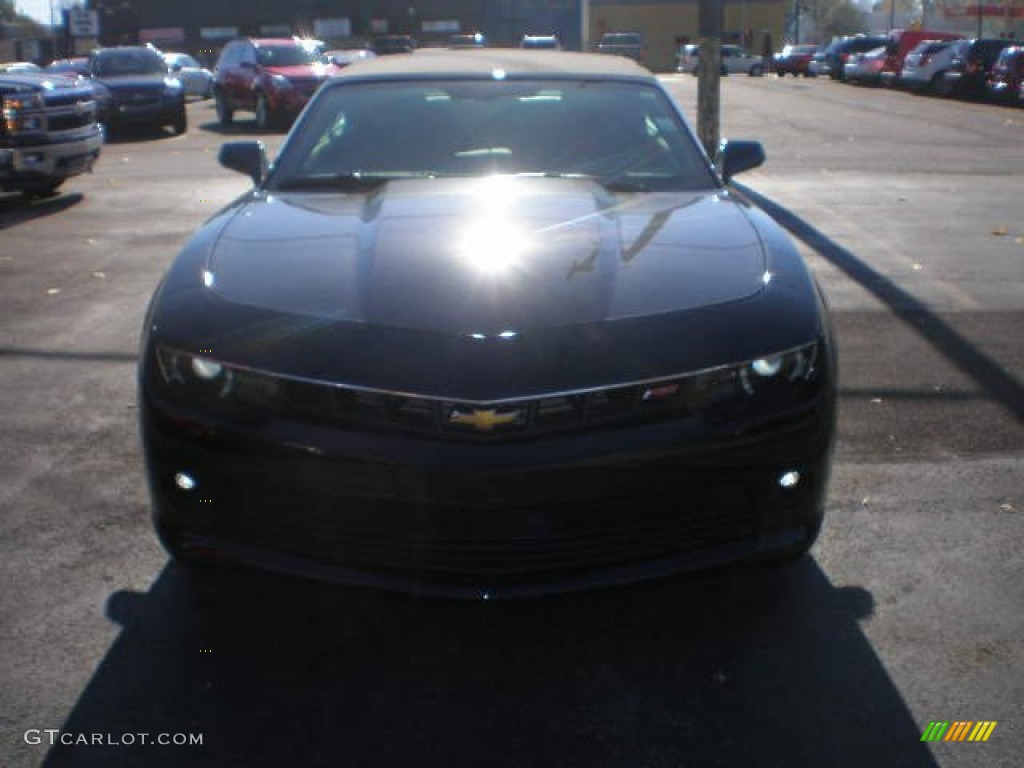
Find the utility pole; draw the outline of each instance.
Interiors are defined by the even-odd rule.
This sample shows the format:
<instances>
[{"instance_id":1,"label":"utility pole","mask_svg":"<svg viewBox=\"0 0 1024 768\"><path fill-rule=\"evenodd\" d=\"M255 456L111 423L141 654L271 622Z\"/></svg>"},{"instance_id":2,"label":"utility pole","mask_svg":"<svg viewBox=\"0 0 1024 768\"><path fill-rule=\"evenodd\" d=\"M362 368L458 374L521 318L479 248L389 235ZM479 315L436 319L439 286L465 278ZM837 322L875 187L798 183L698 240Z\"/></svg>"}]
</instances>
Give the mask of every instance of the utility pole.
<instances>
[{"instance_id":1,"label":"utility pole","mask_svg":"<svg viewBox=\"0 0 1024 768\"><path fill-rule=\"evenodd\" d=\"M699 0L699 20L698 24L699 40L698 81L698 109L697 130L698 136L708 155L714 160L717 155L720 142L720 82L721 60L721 39L723 24L723 0Z\"/></svg>"},{"instance_id":2,"label":"utility pole","mask_svg":"<svg viewBox=\"0 0 1024 768\"><path fill-rule=\"evenodd\" d=\"M580 50L586 52L590 50L590 17L591 13L590 4L590 0L579 0L580 6Z\"/></svg>"}]
</instances>

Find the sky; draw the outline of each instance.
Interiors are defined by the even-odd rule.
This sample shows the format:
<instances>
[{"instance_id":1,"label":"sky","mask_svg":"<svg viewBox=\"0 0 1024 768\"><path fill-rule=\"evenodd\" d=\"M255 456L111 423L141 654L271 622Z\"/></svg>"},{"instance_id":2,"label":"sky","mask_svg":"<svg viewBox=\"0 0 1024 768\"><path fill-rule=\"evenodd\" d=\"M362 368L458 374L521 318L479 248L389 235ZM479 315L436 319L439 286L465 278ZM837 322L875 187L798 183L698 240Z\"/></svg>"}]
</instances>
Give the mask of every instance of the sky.
<instances>
[{"instance_id":1,"label":"sky","mask_svg":"<svg viewBox=\"0 0 1024 768\"><path fill-rule=\"evenodd\" d=\"M42 23L50 24L50 0L15 0L15 5L20 12L29 16ZM60 0L54 0L54 7L56 13L56 8L60 6Z\"/></svg>"}]
</instances>

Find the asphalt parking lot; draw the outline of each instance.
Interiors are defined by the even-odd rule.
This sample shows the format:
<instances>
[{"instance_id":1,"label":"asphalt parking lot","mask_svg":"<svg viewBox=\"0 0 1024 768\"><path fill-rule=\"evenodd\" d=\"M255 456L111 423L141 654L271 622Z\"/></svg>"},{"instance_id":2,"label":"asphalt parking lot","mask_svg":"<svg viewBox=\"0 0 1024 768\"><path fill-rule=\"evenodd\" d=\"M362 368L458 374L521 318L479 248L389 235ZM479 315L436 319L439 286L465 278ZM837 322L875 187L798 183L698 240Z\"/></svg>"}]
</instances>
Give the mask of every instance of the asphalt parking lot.
<instances>
[{"instance_id":1,"label":"asphalt parking lot","mask_svg":"<svg viewBox=\"0 0 1024 768\"><path fill-rule=\"evenodd\" d=\"M1024 569L1021 513L1024 506L1024 111L815 81L732 76L723 81L723 135L764 141L768 164L740 178L741 192L791 230L831 301L841 355L839 441L826 529L809 559L788 570L735 569L544 600L494 605L419 599L232 570L207 581L169 564L151 533L135 423L134 365L142 313L163 270L196 226L246 188L247 179L217 167L216 148L227 138L259 136L244 119L226 135L216 124L211 102L194 103L184 137L124 136L106 145L94 175L70 181L60 197L33 205L0 198L0 648L0 764L6 766L551 765L610 766L1017 766L1024 751ZM921 743L931 721L997 721L987 743ZM681 74L663 80L694 119L697 79ZM144 745L138 734L201 735L202 745ZM104 737L101 744L51 745L46 729Z\"/></svg>"}]
</instances>

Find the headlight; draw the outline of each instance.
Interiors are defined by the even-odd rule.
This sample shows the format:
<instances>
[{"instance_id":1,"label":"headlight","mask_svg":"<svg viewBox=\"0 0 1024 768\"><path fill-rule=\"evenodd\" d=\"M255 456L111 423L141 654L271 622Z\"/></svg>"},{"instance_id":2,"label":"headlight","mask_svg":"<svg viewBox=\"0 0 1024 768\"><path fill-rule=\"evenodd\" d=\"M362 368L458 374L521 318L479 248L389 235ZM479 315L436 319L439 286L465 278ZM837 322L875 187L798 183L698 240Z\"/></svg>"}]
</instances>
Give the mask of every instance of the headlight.
<instances>
[{"instance_id":1,"label":"headlight","mask_svg":"<svg viewBox=\"0 0 1024 768\"><path fill-rule=\"evenodd\" d=\"M17 134L40 130L41 124L39 116L31 114L35 110L41 109L44 103L42 95L38 93L27 93L25 94L16 94L4 97L2 101L2 113L5 129L8 134Z\"/></svg>"},{"instance_id":2,"label":"headlight","mask_svg":"<svg viewBox=\"0 0 1024 768\"><path fill-rule=\"evenodd\" d=\"M281 90L285 90L292 87L291 81L286 77L282 75L273 75L271 78L271 82L274 87Z\"/></svg>"},{"instance_id":3,"label":"headlight","mask_svg":"<svg viewBox=\"0 0 1024 768\"><path fill-rule=\"evenodd\" d=\"M247 402L263 402L277 395L280 383L274 377L230 366L205 355L197 355L161 346L157 348L156 355L157 368L161 379L168 389L179 396L195 400L221 401L234 403Z\"/></svg>"},{"instance_id":4,"label":"headlight","mask_svg":"<svg viewBox=\"0 0 1024 768\"><path fill-rule=\"evenodd\" d=\"M199 357L193 357L191 361L192 370L197 377L205 381L214 381L224 373L223 366L211 360Z\"/></svg>"},{"instance_id":5,"label":"headlight","mask_svg":"<svg viewBox=\"0 0 1024 768\"><path fill-rule=\"evenodd\" d=\"M740 364L720 367L679 379L680 395L691 409L702 411L712 420L727 420L797 404L812 396L816 390L819 378L817 365L818 343L814 343L773 355L768 355ZM653 394L664 387L650 389Z\"/></svg>"},{"instance_id":6,"label":"headlight","mask_svg":"<svg viewBox=\"0 0 1024 768\"><path fill-rule=\"evenodd\" d=\"M232 370L211 359L161 347L157 351L157 362L162 379L171 386L185 388L199 397L210 397L223 398L228 396L234 387L235 377Z\"/></svg>"},{"instance_id":7,"label":"headlight","mask_svg":"<svg viewBox=\"0 0 1024 768\"><path fill-rule=\"evenodd\" d=\"M817 355L817 344L812 344L788 352L756 359L744 366L738 367L738 378L744 392L749 395L753 395L761 391L789 384L808 381L815 373L815 363Z\"/></svg>"},{"instance_id":8,"label":"headlight","mask_svg":"<svg viewBox=\"0 0 1024 768\"><path fill-rule=\"evenodd\" d=\"M768 378L777 375L781 369L782 365L782 357L777 355L769 357L758 359L752 362L750 366L754 373L762 377Z\"/></svg>"}]
</instances>

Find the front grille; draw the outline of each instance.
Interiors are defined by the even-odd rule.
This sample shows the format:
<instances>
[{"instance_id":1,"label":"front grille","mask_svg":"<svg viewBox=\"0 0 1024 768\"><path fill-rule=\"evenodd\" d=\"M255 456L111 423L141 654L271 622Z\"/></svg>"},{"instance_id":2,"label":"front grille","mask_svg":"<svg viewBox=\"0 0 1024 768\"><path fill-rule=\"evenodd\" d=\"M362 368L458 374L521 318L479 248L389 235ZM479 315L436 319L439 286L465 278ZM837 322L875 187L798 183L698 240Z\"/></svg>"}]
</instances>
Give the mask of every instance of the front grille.
<instances>
[{"instance_id":1,"label":"front grille","mask_svg":"<svg viewBox=\"0 0 1024 768\"><path fill-rule=\"evenodd\" d=\"M95 113L92 109L78 114L73 113L54 116L50 116L47 121L49 131L54 132L72 130L90 125L95 121Z\"/></svg>"},{"instance_id":2,"label":"front grille","mask_svg":"<svg viewBox=\"0 0 1024 768\"><path fill-rule=\"evenodd\" d=\"M466 440L506 439L588 428L618 422L641 423L669 418L684 418L723 399L739 396L740 387L731 368L691 376L582 392L483 404L435 398L391 394L299 381L274 379L263 374L246 373L237 377L231 399L236 403L272 412L281 418L347 428L380 429ZM276 394L268 399L267 391L276 388Z\"/></svg>"},{"instance_id":3,"label":"front grille","mask_svg":"<svg viewBox=\"0 0 1024 768\"><path fill-rule=\"evenodd\" d=\"M490 585L544 578L589 569L652 561L753 537L756 531L751 503L743 485L736 481L716 483L685 478L676 467L612 468L508 474L410 475L380 467L381 478L366 477L365 468L339 482L333 494L284 493L246 483L227 488L226 497L232 498L231 511L219 515L214 536L223 543L265 549L321 563L384 572L414 572L438 581L484 580Z\"/></svg>"},{"instance_id":4,"label":"front grille","mask_svg":"<svg viewBox=\"0 0 1024 768\"><path fill-rule=\"evenodd\" d=\"M194 356L164 348L157 349L158 374L168 385L169 396L190 408L201 408L220 419L243 422L283 420L345 430L399 433L434 439L464 441L528 440L554 433L570 433L685 419L698 420L704 424L742 423L807 405L821 389L822 379L817 374L817 346L812 343L767 360L708 369L658 379L524 397L481 401L468 401L421 394L409 394L283 377L254 370L220 366L216 381L205 381L193 374Z\"/></svg>"},{"instance_id":5,"label":"front grille","mask_svg":"<svg viewBox=\"0 0 1024 768\"><path fill-rule=\"evenodd\" d=\"M161 101L161 93L149 91L137 91L135 92L127 92L115 94L115 98L118 104L123 107L140 108L158 105Z\"/></svg>"}]
</instances>

